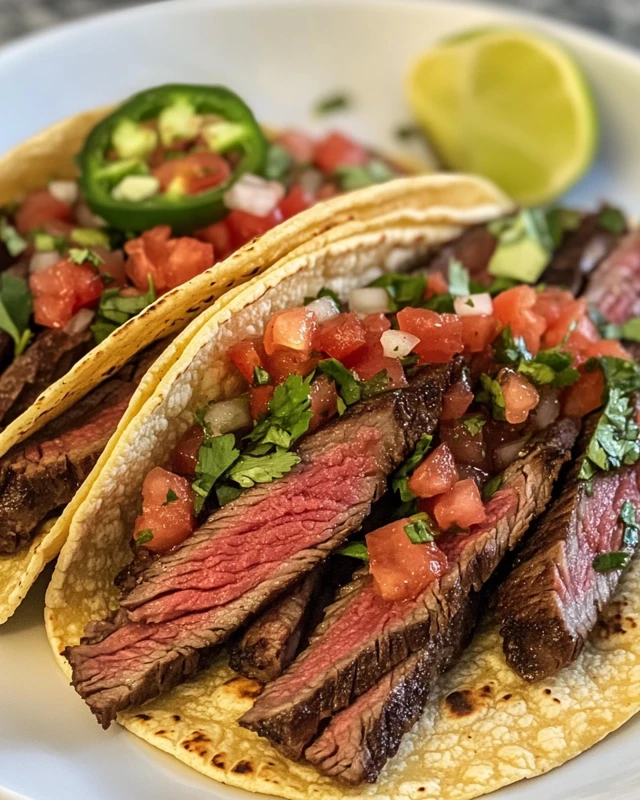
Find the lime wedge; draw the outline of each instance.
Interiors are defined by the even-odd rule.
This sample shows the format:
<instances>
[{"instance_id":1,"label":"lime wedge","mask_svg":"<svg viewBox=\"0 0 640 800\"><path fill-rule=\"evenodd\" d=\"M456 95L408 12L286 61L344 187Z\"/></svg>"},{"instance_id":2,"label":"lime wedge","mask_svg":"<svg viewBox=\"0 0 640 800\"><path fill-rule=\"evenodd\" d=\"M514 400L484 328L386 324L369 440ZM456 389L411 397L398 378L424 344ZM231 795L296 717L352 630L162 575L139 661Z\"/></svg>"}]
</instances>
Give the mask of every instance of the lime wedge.
<instances>
[{"instance_id":1,"label":"lime wedge","mask_svg":"<svg viewBox=\"0 0 640 800\"><path fill-rule=\"evenodd\" d=\"M524 205L544 203L560 195L587 170L594 156L598 138L598 122L591 92L579 67L567 53L551 41L530 32L486 28L455 37L421 56L408 74L407 90L410 106L444 164L456 170L480 174L493 180L516 200Z\"/></svg>"}]
</instances>

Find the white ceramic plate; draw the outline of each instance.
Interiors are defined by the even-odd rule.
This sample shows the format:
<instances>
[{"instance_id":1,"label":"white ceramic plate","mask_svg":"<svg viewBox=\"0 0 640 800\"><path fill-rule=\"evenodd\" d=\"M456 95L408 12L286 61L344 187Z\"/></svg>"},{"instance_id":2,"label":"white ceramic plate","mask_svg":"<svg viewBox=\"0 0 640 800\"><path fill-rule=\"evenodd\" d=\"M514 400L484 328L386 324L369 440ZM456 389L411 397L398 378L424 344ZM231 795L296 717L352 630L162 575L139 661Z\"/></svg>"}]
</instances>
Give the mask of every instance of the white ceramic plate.
<instances>
[{"instance_id":1,"label":"white ceramic plate","mask_svg":"<svg viewBox=\"0 0 640 800\"><path fill-rule=\"evenodd\" d=\"M335 90L347 90L356 101L352 113L322 122L327 126L341 125L381 148L398 148L392 130L409 119L401 89L403 77L411 60L435 40L462 28L503 21L541 29L565 43L587 70L596 92L605 131L599 159L590 175L572 193L571 200L591 204L607 196L637 214L640 210L640 103L636 102L640 76L640 58L627 50L571 28L485 6L443 2L410 2L373 0L179 0L96 18L11 46L0 53L0 152L58 119L83 109L118 100L141 88L168 81L226 83L245 97L260 119L278 124L318 125L310 116L314 100ZM170 800L177 798L256 798L206 779L119 729L103 733L54 665L41 623L45 575L18 613L0 632L0 797L51 800L67 797ZM640 797L640 718L628 725L582 756L550 774L495 793L500 800L597 800L629 800Z\"/></svg>"}]
</instances>

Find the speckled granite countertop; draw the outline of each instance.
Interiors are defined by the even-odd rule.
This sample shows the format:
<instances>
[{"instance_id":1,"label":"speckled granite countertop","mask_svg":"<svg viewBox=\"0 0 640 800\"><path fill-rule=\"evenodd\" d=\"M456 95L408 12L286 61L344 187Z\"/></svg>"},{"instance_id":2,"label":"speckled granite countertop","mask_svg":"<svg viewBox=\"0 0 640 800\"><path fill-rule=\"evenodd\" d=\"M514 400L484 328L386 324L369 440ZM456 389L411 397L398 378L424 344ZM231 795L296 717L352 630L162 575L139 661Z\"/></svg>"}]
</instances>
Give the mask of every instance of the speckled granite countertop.
<instances>
[{"instance_id":1,"label":"speckled granite countertop","mask_svg":"<svg viewBox=\"0 0 640 800\"><path fill-rule=\"evenodd\" d=\"M618 39L626 43L640 48L640 0L497 0L508 7L521 7L590 28ZM0 0L0 44L20 36L72 19L107 10L121 8L137 4L128 0Z\"/></svg>"}]
</instances>

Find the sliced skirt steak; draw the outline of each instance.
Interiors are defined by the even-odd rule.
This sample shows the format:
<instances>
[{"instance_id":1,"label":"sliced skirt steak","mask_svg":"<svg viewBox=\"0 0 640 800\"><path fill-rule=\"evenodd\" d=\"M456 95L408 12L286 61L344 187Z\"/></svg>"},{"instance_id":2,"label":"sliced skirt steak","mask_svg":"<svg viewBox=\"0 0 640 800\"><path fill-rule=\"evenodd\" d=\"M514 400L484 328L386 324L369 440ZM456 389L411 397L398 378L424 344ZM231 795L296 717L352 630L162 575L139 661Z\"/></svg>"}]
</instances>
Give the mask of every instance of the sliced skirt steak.
<instances>
[{"instance_id":1,"label":"sliced skirt steak","mask_svg":"<svg viewBox=\"0 0 640 800\"><path fill-rule=\"evenodd\" d=\"M525 448L518 459L505 471L503 485L487 505L487 520L464 535L446 534L438 539L448 558L450 568L412 600L386 601L376 592L371 578L356 579L351 590L327 611L327 616L305 650L281 677L267 686L252 708L240 720L240 724L267 738L290 758L298 759L318 733L324 720L348 706L412 653L425 648L438 631L442 631L463 606L472 591L478 591L489 578L505 554L520 541L530 523L546 506L561 465L568 459L577 434L577 425L569 420L563 420L544 431Z\"/></svg>"},{"instance_id":2,"label":"sliced skirt steak","mask_svg":"<svg viewBox=\"0 0 640 800\"><path fill-rule=\"evenodd\" d=\"M372 504L385 490L387 476L405 460L422 434L434 431L440 414L442 395L449 383L450 365L435 365L421 370L406 388L391 391L352 407L345 415L308 436L298 449L301 461L287 476L268 484L257 485L214 513L200 529L172 551L156 560L140 577L140 582L121 602L121 610L115 620L100 627L100 634L66 651L73 670L73 684L103 725L108 726L118 711L148 699L173 686L196 671L212 647L219 644L322 561L352 533L359 529Z\"/></svg>"},{"instance_id":3,"label":"sliced skirt steak","mask_svg":"<svg viewBox=\"0 0 640 800\"><path fill-rule=\"evenodd\" d=\"M305 757L321 772L348 785L356 785L363 782L375 783L387 760L397 752L403 736L420 717L437 678L457 661L470 640L475 625L479 605L477 594L471 593L460 609L443 630L437 632L424 648L413 653L388 673L371 689L356 699L352 705L335 715L321 734L305 751Z\"/></svg>"},{"instance_id":4,"label":"sliced skirt steak","mask_svg":"<svg viewBox=\"0 0 640 800\"><path fill-rule=\"evenodd\" d=\"M598 614L610 599L621 577L622 570L597 572L592 563L598 554L614 551L634 551L623 543L624 524L620 520L620 511L627 500L636 509L640 508L640 465L624 467L615 471L597 474L592 480L590 490L578 477L582 459L578 459L571 471L563 492L541 519L534 533L519 556L517 564L499 591L497 608L507 663L523 678L532 681L549 677L576 658L597 621ZM586 448L597 419L596 414L586 426L581 441L581 451Z\"/></svg>"},{"instance_id":5,"label":"sliced skirt steak","mask_svg":"<svg viewBox=\"0 0 640 800\"><path fill-rule=\"evenodd\" d=\"M609 255L591 275L584 296L589 306L597 311L610 323L621 324L632 318L640 316L640 230L634 230L624 237L617 248Z\"/></svg>"}]
</instances>

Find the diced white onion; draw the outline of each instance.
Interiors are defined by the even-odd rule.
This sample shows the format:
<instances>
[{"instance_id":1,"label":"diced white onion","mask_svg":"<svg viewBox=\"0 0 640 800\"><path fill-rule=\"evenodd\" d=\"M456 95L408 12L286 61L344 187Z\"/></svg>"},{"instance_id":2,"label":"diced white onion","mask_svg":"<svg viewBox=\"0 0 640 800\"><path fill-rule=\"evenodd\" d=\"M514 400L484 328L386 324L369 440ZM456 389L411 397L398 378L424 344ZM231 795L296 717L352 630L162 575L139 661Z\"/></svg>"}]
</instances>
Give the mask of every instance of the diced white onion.
<instances>
[{"instance_id":1,"label":"diced white onion","mask_svg":"<svg viewBox=\"0 0 640 800\"><path fill-rule=\"evenodd\" d=\"M386 314L389 310L389 297L386 290L381 287L368 287L364 288L358 288L351 291L349 297L349 304L350 310L355 312L361 316L365 316L369 314L382 312Z\"/></svg>"},{"instance_id":2,"label":"diced white onion","mask_svg":"<svg viewBox=\"0 0 640 800\"><path fill-rule=\"evenodd\" d=\"M556 392L541 392L539 404L534 411L532 417L536 428L540 430L548 427L556 421L560 412L560 404Z\"/></svg>"},{"instance_id":3,"label":"diced white onion","mask_svg":"<svg viewBox=\"0 0 640 800\"><path fill-rule=\"evenodd\" d=\"M97 228L104 227L108 224L103 218L93 213L86 202L80 202L75 210L75 217L79 227L86 228Z\"/></svg>"},{"instance_id":4,"label":"diced white onion","mask_svg":"<svg viewBox=\"0 0 640 800\"><path fill-rule=\"evenodd\" d=\"M79 188L76 181L68 180L58 180L54 181L51 181L48 186L49 191L58 201L72 205L77 201L79 193Z\"/></svg>"},{"instance_id":5,"label":"diced white onion","mask_svg":"<svg viewBox=\"0 0 640 800\"><path fill-rule=\"evenodd\" d=\"M321 171L313 168L303 170L298 179L298 182L302 190L315 197L317 192L324 181L324 177Z\"/></svg>"},{"instance_id":6,"label":"diced white onion","mask_svg":"<svg viewBox=\"0 0 640 800\"><path fill-rule=\"evenodd\" d=\"M265 217L272 213L284 197L285 189L283 185L276 181L269 181L252 174L244 174L224 195L224 203L227 208L246 212L259 217Z\"/></svg>"},{"instance_id":7,"label":"diced white onion","mask_svg":"<svg viewBox=\"0 0 640 800\"><path fill-rule=\"evenodd\" d=\"M506 468L515 461L528 439L525 437L510 443L502 445L494 450L494 460L499 470L502 470Z\"/></svg>"},{"instance_id":8,"label":"diced white onion","mask_svg":"<svg viewBox=\"0 0 640 800\"><path fill-rule=\"evenodd\" d=\"M85 331L93 321L95 314L93 310L85 308L78 311L68 322L64 329L67 334L76 334Z\"/></svg>"},{"instance_id":9,"label":"diced white onion","mask_svg":"<svg viewBox=\"0 0 640 800\"><path fill-rule=\"evenodd\" d=\"M29 273L36 273L46 269L52 266L62 259L60 255L57 251L37 251L31 258L29 264Z\"/></svg>"},{"instance_id":10,"label":"diced white onion","mask_svg":"<svg viewBox=\"0 0 640 800\"><path fill-rule=\"evenodd\" d=\"M493 312L493 305L491 295L486 293L457 297L454 300L454 309L456 314L460 317L466 317L484 315L491 315Z\"/></svg>"},{"instance_id":11,"label":"diced white onion","mask_svg":"<svg viewBox=\"0 0 640 800\"><path fill-rule=\"evenodd\" d=\"M402 331L392 330L387 330L382 333L380 341L383 347L384 356L392 358L403 358L407 356L419 342L419 338L411 334Z\"/></svg>"},{"instance_id":12,"label":"diced white onion","mask_svg":"<svg viewBox=\"0 0 640 800\"><path fill-rule=\"evenodd\" d=\"M249 397L246 395L232 399L215 403L210 406L205 415L205 421L209 424L211 431L214 435L219 435L237 431L251 426L252 420L250 410Z\"/></svg>"},{"instance_id":13,"label":"diced white onion","mask_svg":"<svg viewBox=\"0 0 640 800\"><path fill-rule=\"evenodd\" d=\"M324 296L315 300L307 305L307 310L312 311L316 317L316 321L321 324L335 317L340 314L340 309L332 298L328 296Z\"/></svg>"}]
</instances>

